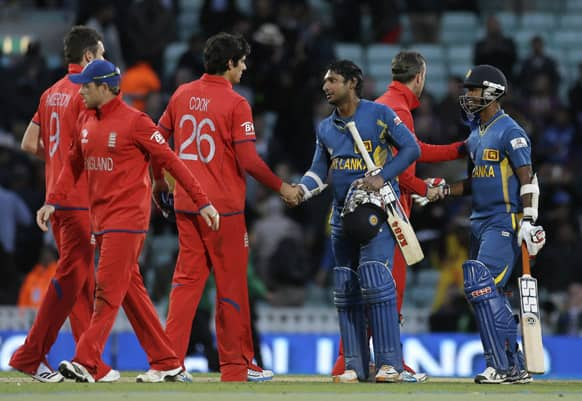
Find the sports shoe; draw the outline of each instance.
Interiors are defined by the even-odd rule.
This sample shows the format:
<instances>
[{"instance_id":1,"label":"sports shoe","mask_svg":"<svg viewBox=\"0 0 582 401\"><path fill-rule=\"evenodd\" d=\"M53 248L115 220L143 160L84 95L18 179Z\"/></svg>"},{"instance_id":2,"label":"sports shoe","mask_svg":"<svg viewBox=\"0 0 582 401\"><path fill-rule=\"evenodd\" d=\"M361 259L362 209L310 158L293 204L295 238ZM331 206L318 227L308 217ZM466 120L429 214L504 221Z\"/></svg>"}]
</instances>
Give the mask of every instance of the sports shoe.
<instances>
[{"instance_id":1,"label":"sports shoe","mask_svg":"<svg viewBox=\"0 0 582 401\"><path fill-rule=\"evenodd\" d=\"M525 384L533 382L533 378L529 373L527 370L523 369L514 375L509 375L504 383L511 384Z\"/></svg>"},{"instance_id":2,"label":"sports shoe","mask_svg":"<svg viewBox=\"0 0 582 401\"><path fill-rule=\"evenodd\" d=\"M78 382L84 382L93 383L96 381L93 377L84 366L79 363L75 362L71 362L64 360L59 363L59 371L65 378L74 380Z\"/></svg>"},{"instance_id":3,"label":"sports shoe","mask_svg":"<svg viewBox=\"0 0 582 401\"><path fill-rule=\"evenodd\" d=\"M106 375L101 378L97 380L97 382L102 383L108 383L115 382L119 380L121 376L119 371L114 369L110 369L108 373Z\"/></svg>"},{"instance_id":4,"label":"sports shoe","mask_svg":"<svg viewBox=\"0 0 582 401\"><path fill-rule=\"evenodd\" d=\"M375 379L376 382L381 382L390 383L399 381L400 375L393 366L389 365L382 365L376 374Z\"/></svg>"},{"instance_id":5,"label":"sports shoe","mask_svg":"<svg viewBox=\"0 0 582 401\"><path fill-rule=\"evenodd\" d=\"M407 371L413 375L416 374L416 371L405 363L403 359L403 368L406 372Z\"/></svg>"},{"instance_id":6,"label":"sports shoe","mask_svg":"<svg viewBox=\"0 0 582 401\"><path fill-rule=\"evenodd\" d=\"M259 382L268 381L272 380L274 375L273 371L264 369L261 371L257 370L254 368L248 368L247 371L247 381L252 382Z\"/></svg>"},{"instance_id":7,"label":"sports shoe","mask_svg":"<svg viewBox=\"0 0 582 401\"><path fill-rule=\"evenodd\" d=\"M175 382L179 382L190 383L194 382L191 374L185 370L182 371L182 372L177 375L176 376L167 378L166 381Z\"/></svg>"},{"instance_id":8,"label":"sports shoe","mask_svg":"<svg viewBox=\"0 0 582 401\"><path fill-rule=\"evenodd\" d=\"M339 375L334 375L332 381L333 379L333 383L358 383L358 379L357 374L355 370L350 369Z\"/></svg>"},{"instance_id":9,"label":"sports shoe","mask_svg":"<svg viewBox=\"0 0 582 401\"><path fill-rule=\"evenodd\" d=\"M429 379L428 378L427 374L423 373L417 373L413 374L406 370L403 370L400 374L398 378L399 383L400 382L413 383L421 383L425 382Z\"/></svg>"},{"instance_id":10,"label":"sports shoe","mask_svg":"<svg viewBox=\"0 0 582 401\"><path fill-rule=\"evenodd\" d=\"M487 367L483 372L475 376L474 382L478 384L497 384L505 382L507 378L507 374L499 372L493 367Z\"/></svg>"},{"instance_id":11,"label":"sports shoe","mask_svg":"<svg viewBox=\"0 0 582 401\"><path fill-rule=\"evenodd\" d=\"M58 383L64 381L64 376L60 373L58 371L54 371L47 366L44 362L41 362L38 367L35 374L29 375L34 379L40 382L45 383Z\"/></svg>"},{"instance_id":12,"label":"sports shoe","mask_svg":"<svg viewBox=\"0 0 582 401\"><path fill-rule=\"evenodd\" d=\"M137 376L136 378L136 382L141 383L156 383L168 381L175 381L174 379L183 371L182 366L174 369L163 371L151 369L144 373Z\"/></svg>"}]
</instances>

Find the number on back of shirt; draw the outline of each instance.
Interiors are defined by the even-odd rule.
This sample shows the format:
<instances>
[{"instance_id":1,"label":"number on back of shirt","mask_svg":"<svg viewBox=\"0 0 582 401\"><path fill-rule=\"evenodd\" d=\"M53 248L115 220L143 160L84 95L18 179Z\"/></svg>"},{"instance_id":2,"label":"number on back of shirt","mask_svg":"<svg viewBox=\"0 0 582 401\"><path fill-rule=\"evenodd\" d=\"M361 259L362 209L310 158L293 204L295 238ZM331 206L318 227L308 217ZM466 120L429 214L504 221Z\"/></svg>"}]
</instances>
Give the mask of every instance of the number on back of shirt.
<instances>
[{"instance_id":1,"label":"number on back of shirt","mask_svg":"<svg viewBox=\"0 0 582 401\"><path fill-rule=\"evenodd\" d=\"M209 129L213 134L216 130L215 125L211 119L205 118L198 123L195 117L186 113L181 119L179 123L179 128L183 129L188 122L193 126L190 134L184 142L180 145L178 156L182 159L187 160L198 160L198 157L204 163L208 163L214 158L216 147L213 137L208 132L202 130Z\"/></svg>"},{"instance_id":2,"label":"number on back of shirt","mask_svg":"<svg viewBox=\"0 0 582 401\"><path fill-rule=\"evenodd\" d=\"M49 139L49 157L52 158L56 152L60 143L60 120L59 115L56 111L52 111L50 118Z\"/></svg>"}]
</instances>

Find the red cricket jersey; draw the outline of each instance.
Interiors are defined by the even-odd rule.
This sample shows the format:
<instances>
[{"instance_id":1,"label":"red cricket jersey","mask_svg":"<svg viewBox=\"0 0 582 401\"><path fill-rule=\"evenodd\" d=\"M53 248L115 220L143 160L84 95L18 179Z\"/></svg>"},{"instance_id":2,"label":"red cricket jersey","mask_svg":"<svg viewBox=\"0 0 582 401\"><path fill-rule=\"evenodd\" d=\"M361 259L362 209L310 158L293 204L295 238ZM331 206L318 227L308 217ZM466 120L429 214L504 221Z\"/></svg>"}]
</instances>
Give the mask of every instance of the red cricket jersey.
<instances>
[{"instance_id":1,"label":"red cricket jersey","mask_svg":"<svg viewBox=\"0 0 582 401\"><path fill-rule=\"evenodd\" d=\"M150 155L182 184L187 192L193 199L197 209L208 204L208 199L194 176L176 156L166 142L151 119L145 114L127 105L117 96L97 110L86 110L80 114L77 126L79 134L75 138L74 145L69 154L70 163L66 163L64 171L59 177L54 190L49 196L49 204L60 203L68 198L67 187L86 170L89 189L89 195L92 230L95 235L111 231L146 232L149 225L151 202L151 182L148 170Z\"/></svg>"},{"instance_id":2,"label":"red cricket jersey","mask_svg":"<svg viewBox=\"0 0 582 401\"><path fill-rule=\"evenodd\" d=\"M422 142L416 137L415 133L414 124L411 111L418 107L421 104L415 94L405 85L397 81L393 81L388 87L386 92L375 101L391 108L405 124L414 136L421 149L421 156L414 162L403 172L399 175L398 180L401 192L400 201L409 216L412 204L411 194L426 195L427 185L424 181L416 176L416 162L439 162L453 160L463 157L460 151L463 141L445 145L433 145Z\"/></svg>"},{"instance_id":3,"label":"red cricket jersey","mask_svg":"<svg viewBox=\"0 0 582 401\"><path fill-rule=\"evenodd\" d=\"M72 83L66 75L44 92L40 99L40 104L31 122L40 126L40 135L44 145L45 165L46 195L52 192L57 179L68 156L78 117L80 112L85 109L82 99L78 92L80 85ZM87 209L89 205L86 176L82 175L69 189L71 195L56 207L60 209ZM80 73L83 69L79 64L68 64L68 74Z\"/></svg>"},{"instance_id":4,"label":"red cricket jersey","mask_svg":"<svg viewBox=\"0 0 582 401\"><path fill-rule=\"evenodd\" d=\"M253 143L251 148L242 148L245 142L256 141L252 114L250 106L244 98L233 90L230 82L221 76L204 74L200 79L180 86L173 95L165 111L159 121L159 126L166 139L174 133L174 151L196 175L209 198L220 213L224 215L240 213L244 211L246 186L245 171L247 171L265 185L276 191L281 185L281 180L271 172L261 159L257 156ZM175 211L194 212L192 202L178 183L175 188ZM234 148L238 145L244 152L253 159L241 160L241 154ZM254 155L247 154L252 151Z\"/></svg>"}]
</instances>

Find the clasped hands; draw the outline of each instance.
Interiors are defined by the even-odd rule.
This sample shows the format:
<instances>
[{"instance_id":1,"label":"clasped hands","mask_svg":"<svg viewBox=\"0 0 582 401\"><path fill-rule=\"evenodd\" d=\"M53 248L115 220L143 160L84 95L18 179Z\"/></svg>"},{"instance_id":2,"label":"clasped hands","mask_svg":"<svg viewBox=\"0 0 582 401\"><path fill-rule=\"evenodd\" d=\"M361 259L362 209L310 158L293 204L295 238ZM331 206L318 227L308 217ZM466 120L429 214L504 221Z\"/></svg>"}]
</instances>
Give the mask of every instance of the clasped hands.
<instances>
[{"instance_id":1,"label":"clasped hands","mask_svg":"<svg viewBox=\"0 0 582 401\"><path fill-rule=\"evenodd\" d=\"M280 188L279 193L281 198L285 203L289 207L295 207L299 205L303 199L304 192L301 187L296 184L289 184L284 181Z\"/></svg>"}]
</instances>

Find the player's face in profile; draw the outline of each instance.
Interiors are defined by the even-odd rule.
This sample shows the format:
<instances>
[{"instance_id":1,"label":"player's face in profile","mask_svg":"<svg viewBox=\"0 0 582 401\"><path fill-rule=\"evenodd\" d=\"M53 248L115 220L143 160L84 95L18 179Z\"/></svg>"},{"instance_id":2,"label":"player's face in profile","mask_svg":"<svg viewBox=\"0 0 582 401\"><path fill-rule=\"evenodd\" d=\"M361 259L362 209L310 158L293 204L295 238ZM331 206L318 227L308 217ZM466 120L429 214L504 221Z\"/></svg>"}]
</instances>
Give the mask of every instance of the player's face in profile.
<instances>
[{"instance_id":1,"label":"player's face in profile","mask_svg":"<svg viewBox=\"0 0 582 401\"><path fill-rule=\"evenodd\" d=\"M340 103L347 97L348 93L348 84L343 76L335 72L328 70L325 75L323 84L322 88L328 102L333 105L336 105Z\"/></svg>"},{"instance_id":2,"label":"player's face in profile","mask_svg":"<svg viewBox=\"0 0 582 401\"><path fill-rule=\"evenodd\" d=\"M106 89L104 85L98 85L93 82L89 82L91 83L81 85L79 92L84 101L85 105L88 109L97 108L101 105L102 96L102 92Z\"/></svg>"},{"instance_id":3,"label":"player's face in profile","mask_svg":"<svg viewBox=\"0 0 582 401\"><path fill-rule=\"evenodd\" d=\"M240 83L242 76L243 72L247 69L246 62L246 56L244 56L240 59L239 59L237 64L230 67L229 73L230 81L232 84L236 84Z\"/></svg>"}]
</instances>

